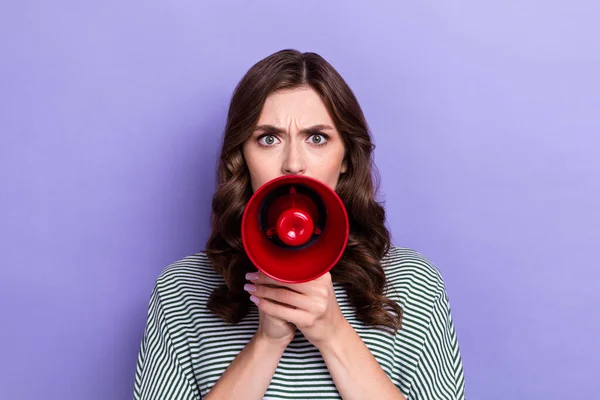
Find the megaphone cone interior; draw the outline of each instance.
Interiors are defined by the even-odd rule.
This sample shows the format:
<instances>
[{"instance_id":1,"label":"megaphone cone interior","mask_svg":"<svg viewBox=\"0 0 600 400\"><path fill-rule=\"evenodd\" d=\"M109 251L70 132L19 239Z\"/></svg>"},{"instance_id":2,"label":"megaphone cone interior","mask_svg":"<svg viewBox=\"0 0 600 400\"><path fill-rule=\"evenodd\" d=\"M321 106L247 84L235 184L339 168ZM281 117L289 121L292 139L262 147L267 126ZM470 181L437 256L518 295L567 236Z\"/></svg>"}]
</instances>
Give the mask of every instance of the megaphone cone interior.
<instances>
[{"instance_id":1,"label":"megaphone cone interior","mask_svg":"<svg viewBox=\"0 0 600 400\"><path fill-rule=\"evenodd\" d=\"M348 217L342 201L330 187L315 179L299 175L287 175L272 180L260 187L253 195L246 206L242 219L242 239L245 250L249 258L258 269L272 278L283 282L298 283L309 281L317 278L330 270L340 259L347 243L349 231Z\"/></svg>"}]
</instances>

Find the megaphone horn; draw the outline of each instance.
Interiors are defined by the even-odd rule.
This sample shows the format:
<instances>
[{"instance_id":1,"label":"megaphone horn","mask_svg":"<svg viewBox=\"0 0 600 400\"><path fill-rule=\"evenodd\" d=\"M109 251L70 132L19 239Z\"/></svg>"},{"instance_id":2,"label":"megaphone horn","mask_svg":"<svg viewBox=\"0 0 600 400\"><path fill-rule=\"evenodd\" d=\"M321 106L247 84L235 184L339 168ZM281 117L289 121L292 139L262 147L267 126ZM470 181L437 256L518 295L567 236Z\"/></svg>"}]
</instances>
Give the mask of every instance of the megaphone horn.
<instances>
[{"instance_id":1,"label":"megaphone horn","mask_svg":"<svg viewBox=\"0 0 600 400\"><path fill-rule=\"evenodd\" d=\"M272 180L263 185L253 194L245 208L242 220L242 241L248 257L259 270L276 280L291 283L300 283L315 279L327 272L339 261L347 243L349 232L349 225L347 213L342 201L330 187L315 179L299 175L286 175Z\"/></svg>"}]
</instances>

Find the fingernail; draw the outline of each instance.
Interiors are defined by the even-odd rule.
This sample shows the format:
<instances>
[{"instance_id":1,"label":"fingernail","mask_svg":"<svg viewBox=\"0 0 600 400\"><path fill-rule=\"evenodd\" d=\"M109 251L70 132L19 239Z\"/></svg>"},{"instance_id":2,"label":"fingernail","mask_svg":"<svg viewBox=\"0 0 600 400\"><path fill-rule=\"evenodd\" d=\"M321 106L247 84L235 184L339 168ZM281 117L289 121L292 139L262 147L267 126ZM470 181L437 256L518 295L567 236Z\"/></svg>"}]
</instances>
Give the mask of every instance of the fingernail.
<instances>
[{"instance_id":1,"label":"fingernail","mask_svg":"<svg viewBox=\"0 0 600 400\"><path fill-rule=\"evenodd\" d=\"M251 284L245 284L244 286L244 290L248 292L252 293L256 291L256 286Z\"/></svg>"},{"instance_id":2,"label":"fingernail","mask_svg":"<svg viewBox=\"0 0 600 400\"><path fill-rule=\"evenodd\" d=\"M257 304L259 303L259 299L256 296L252 295L251 294L250 299L253 303Z\"/></svg>"},{"instance_id":3,"label":"fingernail","mask_svg":"<svg viewBox=\"0 0 600 400\"><path fill-rule=\"evenodd\" d=\"M246 275L246 279L252 281L256 281L258 278L258 272L255 272L251 273L247 273Z\"/></svg>"}]
</instances>

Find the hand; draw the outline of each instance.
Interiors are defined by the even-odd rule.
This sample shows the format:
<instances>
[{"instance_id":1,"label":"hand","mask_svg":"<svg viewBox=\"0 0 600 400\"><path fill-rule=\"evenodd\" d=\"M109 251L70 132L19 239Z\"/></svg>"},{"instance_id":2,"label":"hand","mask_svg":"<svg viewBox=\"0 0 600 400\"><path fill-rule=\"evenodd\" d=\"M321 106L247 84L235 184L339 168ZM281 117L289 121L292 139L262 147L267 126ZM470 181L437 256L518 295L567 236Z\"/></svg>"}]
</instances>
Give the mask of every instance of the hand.
<instances>
[{"instance_id":1,"label":"hand","mask_svg":"<svg viewBox=\"0 0 600 400\"><path fill-rule=\"evenodd\" d=\"M268 341L268 342L286 347L293 339L295 334L296 328L294 325L286 321L267 314L259 307L259 327L257 331L257 336ZM247 279L257 276L256 273L251 273L246 275Z\"/></svg>"},{"instance_id":2,"label":"hand","mask_svg":"<svg viewBox=\"0 0 600 400\"><path fill-rule=\"evenodd\" d=\"M255 301L260 311L270 317L280 321L286 321L295 325L314 346L318 348L330 342L346 321L337 302L330 272L312 281L299 284L293 284L283 283L270 278L262 273L258 272L246 277L254 283L244 287L251 295L251 300ZM253 280L249 278L257 278Z\"/></svg>"}]
</instances>

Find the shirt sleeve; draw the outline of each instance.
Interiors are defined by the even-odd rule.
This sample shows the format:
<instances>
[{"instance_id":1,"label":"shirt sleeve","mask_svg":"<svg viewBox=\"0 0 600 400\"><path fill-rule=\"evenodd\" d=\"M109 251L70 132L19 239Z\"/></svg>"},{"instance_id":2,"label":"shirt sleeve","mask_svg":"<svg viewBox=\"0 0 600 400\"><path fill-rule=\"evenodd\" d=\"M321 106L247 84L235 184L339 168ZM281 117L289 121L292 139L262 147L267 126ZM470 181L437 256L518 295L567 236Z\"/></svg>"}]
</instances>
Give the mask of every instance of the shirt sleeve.
<instances>
[{"instance_id":1,"label":"shirt sleeve","mask_svg":"<svg viewBox=\"0 0 600 400\"><path fill-rule=\"evenodd\" d=\"M181 355L177 351L173 342L173 338L166 321L163 305L161 301L157 284L154 288L149 304L147 324L142 339L137 361L134 386L134 400L197 400L201 399L199 392L182 365Z\"/></svg>"},{"instance_id":2,"label":"shirt sleeve","mask_svg":"<svg viewBox=\"0 0 600 400\"><path fill-rule=\"evenodd\" d=\"M465 400L465 394L463 367L451 313L449 300L446 292L443 288L434 303L423 347L420 352L410 391L407 400Z\"/></svg>"}]
</instances>

